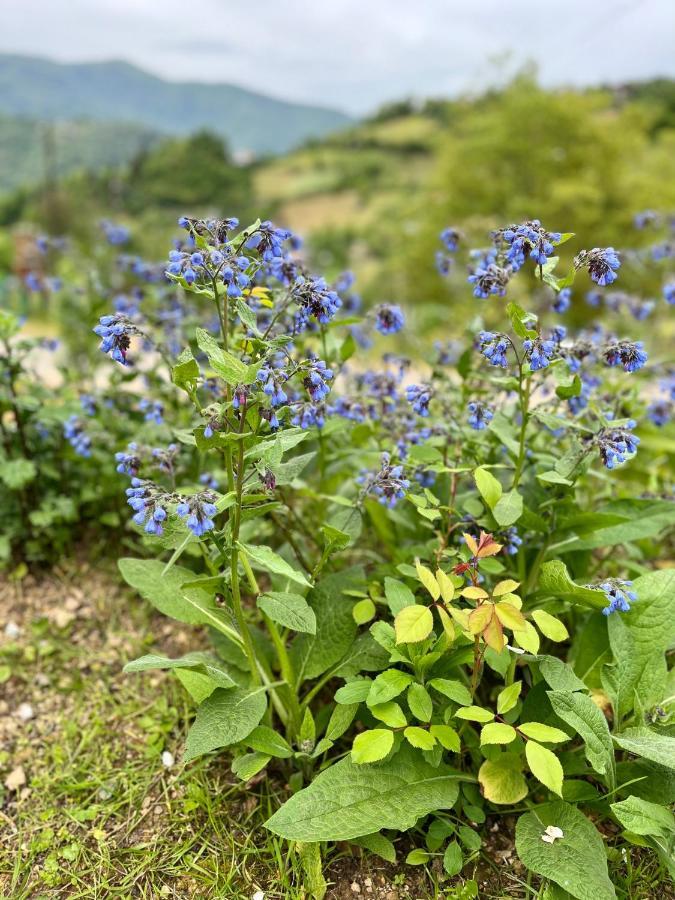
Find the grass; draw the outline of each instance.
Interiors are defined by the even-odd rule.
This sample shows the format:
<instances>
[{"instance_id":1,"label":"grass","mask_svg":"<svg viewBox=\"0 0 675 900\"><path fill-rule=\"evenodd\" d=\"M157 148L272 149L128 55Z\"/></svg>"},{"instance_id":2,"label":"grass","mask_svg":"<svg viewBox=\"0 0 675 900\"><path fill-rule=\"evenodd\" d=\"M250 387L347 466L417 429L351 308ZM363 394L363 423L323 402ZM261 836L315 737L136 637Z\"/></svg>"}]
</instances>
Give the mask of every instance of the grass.
<instances>
[{"instance_id":1,"label":"grass","mask_svg":"<svg viewBox=\"0 0 675 900\"><path fill-rule=\"evenodd\" d=\"M179 760L192 709L180 684L167 673L122 674L122 663L153 648L175 656L198 644L200 635L153 615L142 602L130 601L111 578L91 569L73 566L39 580L0 583L0 619L10 627L0 639L0 681L4 690L0 706L0 781L21 768L26 785L4 790L0 814L0 897L10 900L41 898L189 898L249 900L261 889L266 900L308 900L298 850L275 838L261 826L285 791L282 781L264 778L244 786L232 776L224 756L205 758L183 767ZM542 897L516 859L500 860L494 850L511 846L509 826L501 825L459 880L445 881L437 864L430 868L385 865L375 856L357 857L357 849L343 843L331 851L325 873L330 885L327 897L337 900L358 896L382 900ZM626 860L617 852L612 863L619 896L628 900L670 896L654 857L637 853ZM21 704L31 705L33 717L23 722L17 714ZM169 751L177 761L165 767L162 752Z\"/></svg>"}]
</instances>

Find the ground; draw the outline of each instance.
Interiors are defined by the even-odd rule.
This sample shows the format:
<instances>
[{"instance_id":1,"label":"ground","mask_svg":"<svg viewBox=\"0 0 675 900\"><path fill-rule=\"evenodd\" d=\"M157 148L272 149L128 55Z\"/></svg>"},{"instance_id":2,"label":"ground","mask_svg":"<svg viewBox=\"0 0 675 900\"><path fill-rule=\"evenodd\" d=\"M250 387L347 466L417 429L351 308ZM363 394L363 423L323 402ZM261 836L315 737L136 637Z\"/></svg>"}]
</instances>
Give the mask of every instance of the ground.
<instances>
[{"instance_id":1,"label":"ground","mask_svg":"<svg viewBox=\"0 0 675 900\"><path fill-rule=\"evenodd\" d=\"M174 656L196 647L207 637L156 615L119 585L112 571L73 562L50 574L0 582L0 897L9 900L36 898L197 898L201 900L301 900L305 897L297 852L264 830L261 824L286 791L282 778L272 776L244 786L231 775L225 756L199 760L184 768L179 759L193 708L182 688L169 673L122 674L124 662L152 649ZM511 820L490 821L483 852L457 879L444 880L436 861L430 870L389 864L345 844L333 850L326 867L329 900L458 900L475 896L470 881L475 878L479 898L521 898L538 896L513 851ZM658 870L648 860L618 875L627 889L620 896L636 899L674 896L657 882Z\"/></svg>"}]
</instances>

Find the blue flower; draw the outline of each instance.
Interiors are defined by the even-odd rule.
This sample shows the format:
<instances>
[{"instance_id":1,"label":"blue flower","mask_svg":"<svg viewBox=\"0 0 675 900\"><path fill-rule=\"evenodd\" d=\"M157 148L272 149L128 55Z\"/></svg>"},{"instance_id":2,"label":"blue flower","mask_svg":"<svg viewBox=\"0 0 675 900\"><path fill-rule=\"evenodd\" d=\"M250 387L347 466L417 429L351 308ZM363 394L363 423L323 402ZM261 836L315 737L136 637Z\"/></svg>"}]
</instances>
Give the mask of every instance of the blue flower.
<instances>
[{"instance_id":1,"label":"blue flower","mask_svg":"<svg viewBox=\"0 0 675 900\"><path fill-rule=\"evenodd\" d=\"M492 365L505 368L509 365L506 354L510 346L507 338L503 335L485 331L481 331L478 336L479 347L480 351L483 355Z\"/></svg>"},{"instance_id":2,"label":"blue flower","mask_svg":"<svg viewBox=\"0 0 675 900\"><path fill-rule=\"evenodd\" d=\"M439 236L441 241L448 252L455 252L457 249L461 239L461 234L459 230L452 227L448 227L441 232Z\"/></svg>"},{"instance_id":3,"label":"blue flower","mask_svg":"<svg viewBox=\"0 0 675 900\"><path fill-rule=\"evenodd\" d=\"M610 579L600 584L600 587L605 593L608 602L606 607L602 611L605 616L609 616L611 613L619 611L624 612L629 612L631 608L629 603L637 601L637 594L633 591L625 589L632 587L632 581L627 581L616 579Z\"/></svg>"},{"instance_id":4,"label":"blue flower","mask_svg":"<svg viewBox=\"0 0 675 900\"><path fill-rule=\"evenodd\" d=\"M91 457L91 438L87 434L83 423L76 414L72 414L65 422L63 428L64 437L66 438L78 455L87 458Z\"/></svg>"},{"instance_id":5,"label":"blue flower","mask_svg":"<svg viewBox=\"0 0 675 900\"><path fill-rule=\"evenodd\" d=\"M643 349L643 342L619 341L607 346L604 351L604 357L607 365L612 366L622 365L625 371L630 373L640 369L644 366L648 358L647 354Z\"/></svg>"},{"instance_id":6,"label":"blue flower","mask_svg":"<svg viewBox=\"0 0 675 900\"><path fill-rule=\"evenodd\" d=\"M405 323L405 318L403 313L399 306L383 303L377 306L374 311L375 315L375 327L377 331L384 335L390 335L399 332L403 327Z\"/></svg>"},{"instance_id":7,"label":"blue flower","mask_svg":"<svg viewBox=\"0 0 675 900\"><path fill-rule=\"evenodd\" d=\"M603 297L601 292L597 290L591 290L586 293L585 297L586 303L590 306L594 308L598 308L601 306Z\"/></svg>"},{"instance_id":8,"label":"blue flower","mask_svg":"<svg viewBox=\"0 0 675 900\"><path fill-rule=\"evenodd\" d=\"M663 296L667 303L671 305L675 305L675 281L670 281L663 286Z\"/></svg>"},{"instance_id":9,"label":"blue flower","mask_svg":"<svg viewBox=\"0 0 675 900\"><path fill-rule=\"evenodd\" d=\"M140 411L144 413L144 418L146 422L154 422L159 425L163 424L163 418L164 408L161 402L143 398L140 400L139 407Z\"/></svg>"},{"instance_id":10,"label":"blue flower","mask_svg":"<svg viewBox=\"0 0 675 900\"><path fill-rule=\"evenodd\" d=\"M127 501L135 513L131 520L137 525L143 525L146 533L158 536L163 533L162 524L167 517L167 512L165 507L166 499L163 491L151 482L133 477L130 488L126 489Z\"/></svg>"},{"instance_id":11,"label":"blue flower","mask_svg":"<svg viewBox=\"0 0 675 900\"><path fill-rule=\"evenodd\" d=\"M467 406L469 412L468 421L469 425L475 430L485 430L493 418L494 413L490 407L480 401L470 401Z\"/></svg>"},{"instance_id":12,"label":"blue flower","mask_svg":"<svg viewBox=\"0 0 675 900\"><path fill-rule=\"evenodd\" d=\"M275 227L271 221L268 220L261 223L258 229L246 242L246 247L250 249L255 249L261 255L262 259L268 262L277 257L284 256L283 243L292 236L290 231Z\"/></svg>"},{"instance_id":13,"label":"blue flower","mask_svg":"<svg viewBox=\"0 0 675 900\"><path fill-rule=\"evenodd\" d=\"M310 367L304 378L303 383L313 401L318 402L324 399L330 392L330 387L327 382L333 379L333 372L326 367L326 363L322 360L314 360L310 362Z\"/></svg>"},{"instance_id":14,"label":"blue flower","mask_svg":"<svg viewBox=\"0 0 675 900\"><path fill-rule=\"evenodd\" d=\"M658 427L663 427L669 422L672 415L672 404L667 400L656 400L648 406L647 413L648 418Z\"/></svg>"},{"instance_id":15,"label":"blue flower","mask_svg":"<svg viewBox=\"0 0 675 900\"><path fill-rule=\"evenodd\" d=\"M99 324L92 330L101 337L100 350L105 353L110 353L112 359L123 365L129 365L127 358L127 353L130 346L131 335L138 331L125 317L118 315L106 315L99 318Z\"/></svg>"},{"instance_id":16,"label":"blue flower","mask_svg":"<svg viewBox=\"0 0 675 900\"><path fill-rule=\"evenodd\" d=\"M288 377L287 373L281 368L274 368L265 363L259 370L257 374L257 379L263 386L263 391L270 399L272 406L280 406L287 402L288 397L281 385L287 381Z\"/></svg>"},{"instance_id":17,"label":"blue flower","mask_svg":"<svg viewBox=\"0 0 675 900\"><path fill-rule=\"evenodd\" d=\"M327 324L335 315L343 303L336 291L331 289L323 277L308 277L300 276L296 281L291 292L294 300L307 315L311 315L321 324Z\"/></svg>"},{"instance_id":18,"label":"blue flower","mask_svg":"<svg viewBox=\"0 0 675 900\"><path fill-rule=\"evenodd\" d=\"M83 411L89 416L96 416L97 408L95 399L92 395L86 394L81 394L79 399Z\"/></svg>"},{"instance_id":19,"label":"blue flower","mask_svg":"<svg viewBox=\"0 0 675 900\"><path fill-rule=\"evenodd\" d=\"M421 416L426 418L429 414L429 405L432 395L432 391L429 385L425 384L413 384L406 387L406 399L411 404L414 411Z\"/></svg>"},{"instance_id":20,"label":"blue flower","mask_svg":"<svg viewBox=\"0 0 675 900\"><path fill-rule=\"evenodd\" d=\"M494 236L496 240L502 239L509 247L506 253L506 258L514 272L520 269L528 256L538 265L543 266L549 257L553 256L555 245L561 240L561 234L555 232L551 233L542 227L539 220L532 220L519 225L513 225L495 232Z\"/></svg>"},{"instance_id":21,"label":"blue flower","mask_svg":"<svg viewBox=\"0 0 675 900\"><path fill-rule=\"evenodd\" d=\"M483 299L487 299L490 295L506 296L506 287L511 276L511 270L494 264L490 264L485 267L477 267L468 277L468 281L474 285L473 296Z\"/></svg>"},{"instance_id":22,"label":"blue flower","mask_svg":"<svg viewBox=\"0 0 675 900\"><path fill-rule=\"evenodd\" d=\"M117 463L116 472L129 475L133 477L137 476L140 469L141 462L138 453L138 445L134 442L128 443L127 452L115 452L115 459Z\"/></svg>"},{"instance_id":23,"label":"blue flower","mask_svg":"<svg viewBox=\"0 0 675 900\"><path fill-rule=\"evenodd\" d=\"M556 296L551 307L554 312L562 314L569 310L571 304L572 290L568 287L562 289Z\"/></svg>"},{"instance_id":24,"label":"blue flower","mask_svg":"<svg viewBox=\"0 0 675 900\"><path fill-rule=\"evenodd\" d=\"M300 403L293 406L294 413L291 419L291 424L302 428L306 430L311 427L324 428L326 407L323 403L316 404L308 403Z\"/></svg>"},{"instance_id":25,"label":"blue flower","mask_svg":"<svg viewBox=\"0 0 675 900\"><path fill-rule=\"evenodd\" d=\"M636 453L641 440L628 429L635 427L635 422L631 421L626 428L606 428L599 434L597 438L601 459L606 468L611 470L624 463L628 457Z\"/></svg>"},{"instance_id":26,"label":"blue flower","mask_svg":"<svg viewBox=\"0 0 675 900\"><path fill-rule=\"evenodd\" d=\"M637 213L633 216L633 223L636 229L641 230L648 226L657 224L661 220L658 212L648 209Z\"/></svg>"},{"instance_id":27,"label":"blue flower","mask_svg":"<svg viewBox=\"0 0 675 900\"><path fill-rule=\"evenodd\" d=\"M515 555L518 551L523 542L521 537L520 537L516 526L511 526L504 531L501 538L504 545L504 551L509 555Z\"/></svg>"},{"instance_id":28,"label":"blue flower","mask_svg":"<svg viewBox=\"0 0 675 900\"><path fill-rule=\"evenodd\" d=\"M385 452L381 458L381 469L376 473L365 473L356 480L363 485L363 497L372 492L376 497L379 503L392 509L399 500L404 498L406 490L411 486L409 480L403 476L403 467L399 465L392 465L389 454Z\"/></svg>"},{"instance_id":29,"label":"blue flower","mask_svg":"<svg viewBox=\"0 0 675 900\"><path fill-rule=\"evenodd\" d=\"M212 516L216 515L217 509L214 503L215 496L211 492L207 491L182 500L176 508L176 513L182 518L186 519L186 524L195 536L200 537L206 532L215 528Z\"/></svg>"},{"instance_id":30,"label":"blue flower","mask_svg":"<svg viewBox=\"0 0 675 900\"><path fill-rule=\"evenodd\" d=\"M130 230L126 226L113 223L107 220L102 220L100 225L109 244L113 246L119 246L128 242L131 236Z\"/></svg>"},{"instance_id":31,"label":"blue flower","mask_svg":"<svg viewBox=\"0 0 675 900\"><path fill-rule=\"evenodd\" d=\"M621 262L617 252L611 247L606 248L595 248L589 251L583 250L575 257L574 264L576 269L584 267L588 269L589 275L593 281L602 286L606 286L611 284L618 278L616 270L620 268Z\"/></svg>"},{"instance_id":32,"label":"blue flower","mask_svg":"<svg viewBox=\"0 0 675 900\"><path fill-rule=\"evenodd\" d=\"M523 343L523 347L526 357L529 362L532 371L540 370L548 367L556 352L556 344L553 340L549 340L538 338L533 339L526 339Z\"/></svg>"}]
</instances>

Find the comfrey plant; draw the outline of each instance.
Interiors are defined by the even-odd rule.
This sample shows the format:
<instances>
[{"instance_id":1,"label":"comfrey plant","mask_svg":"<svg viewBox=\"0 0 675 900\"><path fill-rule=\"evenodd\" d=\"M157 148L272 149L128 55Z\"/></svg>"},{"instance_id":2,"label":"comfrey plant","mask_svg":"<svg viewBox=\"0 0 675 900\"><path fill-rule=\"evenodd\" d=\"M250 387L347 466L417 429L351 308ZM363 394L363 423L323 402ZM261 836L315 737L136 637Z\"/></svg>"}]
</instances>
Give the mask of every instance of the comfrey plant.
<instances>
[{"instance_id":1,"label":"comfrey plant","mask_svg":"<svg viewBox=\"0 0 675 900\"><path fill-rule=\"evenodd\" d=\"M115 464L127 487L132 525L164 559L122 559L121 574L143 597L182 623L209 626L215 645L173 660L150 655L128 664L126 670L173 669L198 706L185 746L186 761L228 747L234 773L245 782L265 770L292 793L266 824L275 834L304 845L303 858L317 861L321 841L350 841L393 860L396 832L407 830L418 847L407 858L413 864L441 857L447 875L454 875L481 850L481 824L502 812L518 815L515 846L524 865L576 897L614 897L602 837L583 810L586 806L650 845L668 867L674 831L662 808L675 755L670 678L664 658L673 641L673 569L649 566L675 517L663 466L650 467L650 495L638 497L632 482L659 424L637 387L649 374L651 359L641 342L590 325L579 332L543 318L510 299L544 292L551 318L575 311L574 282L588 274L601 292L622 272L622 256L610 248L580 252L561 276L557 248L573 238L533 220L495 230L491 249L472 252L454 227L442 234L443 254L467 258L469 287L480 315L463 348L442 343L434 362L406 360L390 353L349 370L354 309L341 327L350 278L334 284L307 270L287 232L266 221L241 230L235 221L186 219L165 271L204 310L193 340L170 362L172 382L191 410L176 426L168 418L174 406L164 397L161 426L150 403L147 427L166 428L174 445L119 447ZM405 339L406 315L397 305L381 304L366 318L378 343ZM134 331L118 362L123 370L135 351L142 361L144 337ZM439 266L441 273L462 276L460 264Z\"/></svg>"}]
</instances>

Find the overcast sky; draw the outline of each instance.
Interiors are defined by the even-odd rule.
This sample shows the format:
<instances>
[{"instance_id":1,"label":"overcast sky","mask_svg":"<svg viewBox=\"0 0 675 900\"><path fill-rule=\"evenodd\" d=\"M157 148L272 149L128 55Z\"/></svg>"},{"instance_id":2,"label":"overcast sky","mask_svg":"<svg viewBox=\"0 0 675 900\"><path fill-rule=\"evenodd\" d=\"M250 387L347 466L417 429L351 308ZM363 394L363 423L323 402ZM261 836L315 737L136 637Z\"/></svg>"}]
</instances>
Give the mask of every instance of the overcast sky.
<instances>
[{"instance_id":1,"label":"overcast sky","mask_svg":"<svg viewBox=\"0 0 675 900\"><path fill-rule=\"evenodd\" d=\"M200 0L194 3L175 0L0 0L0 51L51 57L60 61L127 60L166 78L177 80L228 81L288 99L334 106L360 114L386 101L407 96L451 95L491 85L529 60L537 63L544 84L590 84L675 74L675 0L509 0Z\"/></svg>"}]
</instances>

